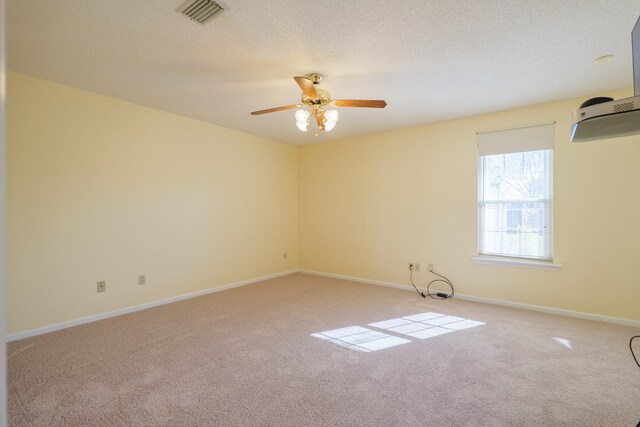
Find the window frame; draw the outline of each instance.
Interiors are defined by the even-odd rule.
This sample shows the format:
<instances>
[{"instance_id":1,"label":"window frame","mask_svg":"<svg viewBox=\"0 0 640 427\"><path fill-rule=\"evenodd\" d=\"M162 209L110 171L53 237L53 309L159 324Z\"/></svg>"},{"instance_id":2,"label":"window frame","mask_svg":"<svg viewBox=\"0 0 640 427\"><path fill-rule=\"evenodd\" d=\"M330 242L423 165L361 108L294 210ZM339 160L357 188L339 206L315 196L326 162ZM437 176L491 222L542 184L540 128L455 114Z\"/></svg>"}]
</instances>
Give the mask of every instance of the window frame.
<instances>
[{"instance_id":1,"label":"window frame","mask_svg":"<svg viewBox=\"0 0 640 427\"><path fill-rule=\"evenodd\" d=\"M477 257L472 258L474 263L485 264L516 265L520 266L542 264L550 264L558 268L558 264L553 264L554 251L553 236L553 166L554 148L545 148L540 150L528 150L482 155L478 155L478 168L477 217ZM547 203L542 212L548 212L547 228L543 231L546 236L543 241L549 246L544 249L547 254L537 257L528 256L521 254L513 254L495 253L487 251L483 236L485 230L483 226L485 217L484 210L487 204L502 204L505 208L505 227L508 220L508 204L523 204L525 203ZM488 202L484 199L485 181L485 157L496 155L502 155L524 153L533 151L548 151L548 155L545 155L545 184L548 194L548 199L494 200ZM544 217L541 224L545 224Z\"/></svg>"}]
</instances>

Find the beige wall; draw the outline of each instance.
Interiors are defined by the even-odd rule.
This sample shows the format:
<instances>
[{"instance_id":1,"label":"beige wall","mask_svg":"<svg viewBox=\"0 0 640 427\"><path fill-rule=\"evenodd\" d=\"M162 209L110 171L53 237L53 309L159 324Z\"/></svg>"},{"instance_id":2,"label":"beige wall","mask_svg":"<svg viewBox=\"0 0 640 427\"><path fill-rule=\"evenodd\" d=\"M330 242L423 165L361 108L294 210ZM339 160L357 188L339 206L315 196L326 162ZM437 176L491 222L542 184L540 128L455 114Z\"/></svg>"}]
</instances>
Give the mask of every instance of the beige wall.
<instances>
[{"instance_id":1,"label":"beige wall","mask_svg":"<svg viewBox=\"0 0 640 427\"><path fill-rule=\"evenodd\" d=\"M639 320L640 290L634 264L640 257L640 198L636 197L640 174L640 137L576 144L569 144L570 113L583 99L543 105L329 143L295 147L11 72L8 83L8 274L6 302L9 334L296 268L408 284L407 263L422 263L417 282L425 284L427 263L452 279L461 294ZM476 132L538 123L556 121L554 233L555 261L564 266L558 271L472 264L470 258L476 254L476 203L477 169ZM96 294L95 282L106 279L108 292ZM147 274L147 285L137 286L137 274ZM617 99L630 93L614 93Z\"/></svg>"},{"instance_id":2,"label":"beige wall","mask_svg":"<svg viewBox=\"0 0 640 427\"><path fill-rule=\"evenodd\" d=\"M416 279L423 284L431 277L425 266L429 263L452 280L460 294L545 306L636 320L640 320L640 276L636 267L640 259L640 198L637 193L640 182L640 136L577 144L569 144L571 112L585 99L576 99L346 140L300 147L300 268L382 281L408 284L408 262L419 262L423 266ZM470 258L477 254L477 161L476 132L540 123L557 121L554 157L554 260L564 266L558 271L472 264ZM617 92L615 98L632 95Z\"/></svg>"},{"instance_id":3,"label":"beige wall","mask_svg":"<svg viewBox=\"0 0 640 427\"><path fill-rule=\"evenodd\" d=\"M289 270L298 266L297 186L298 149L291 146L11 72L8 79L8 276L7 297L8 333L13 333L203 289ZM96 281L107 280L107 292L96 294ZM138 274L147 274L147 285L137 286Z\"/></svg>"}]
</instances>

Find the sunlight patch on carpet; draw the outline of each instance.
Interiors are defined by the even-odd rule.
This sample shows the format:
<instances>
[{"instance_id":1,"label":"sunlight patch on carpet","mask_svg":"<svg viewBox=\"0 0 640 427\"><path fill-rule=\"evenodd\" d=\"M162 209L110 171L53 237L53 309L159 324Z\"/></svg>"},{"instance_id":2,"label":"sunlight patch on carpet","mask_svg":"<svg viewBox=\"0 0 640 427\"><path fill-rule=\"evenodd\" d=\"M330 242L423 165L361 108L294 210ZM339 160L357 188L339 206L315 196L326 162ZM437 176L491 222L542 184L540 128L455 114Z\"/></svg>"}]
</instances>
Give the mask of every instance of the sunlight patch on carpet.
<instances>
[{"instance_id":1,"label":"sunlight patch on carpet","mask_svg":"<svg viewBox=\"0 0 640 427\"><path fill-rule=\"evenodd\" d=\"M560 344L570 349L573 349L572 344L570 340L558 337L553 337L554 340Z\"/></svg>"},{"instance_id":2,"label":"sunlight patch on carpet","mask_svg":"<svg viewBox=\"0 0 640 427\"><path fill-rule=\"evenodd\" d=\"M461 330L483 325L485 323L454 316L448 316L443 314L431 312L420 313L420 314L402 317L369 324L369 326L380 329L421 339L425 339Z\"/></svg>"},{"instance_id":3,"label":"sunlight patch on carpet","mask_svg":"<svg viewBox=\"0 0 640 427\"><path fill-rule=\"evenodd\" d=\"M370 352L384 349L411 342L412 341L402 338L393 336L380 332L375 331L359 326L353 326L312 334L310 335L353 350L364 352Z\"/></svg>"},{"instance_id":4,"label":"sunlight patch on carpet","mask_svg":"<svg viewBox=\"0 0 640 427\"><path fill-rule=\"evenodd\" d=\"M408 336L419 339L426 339L445 334L486 324L485 323L468 319L431 312L426 312L418 314L402 317L369 324L368 326L394 333ZM411 342L411 340L358 326L347 327L313 334L310 335L356 351L369 352L380 350Z\"/></svg>"}]
</instances>

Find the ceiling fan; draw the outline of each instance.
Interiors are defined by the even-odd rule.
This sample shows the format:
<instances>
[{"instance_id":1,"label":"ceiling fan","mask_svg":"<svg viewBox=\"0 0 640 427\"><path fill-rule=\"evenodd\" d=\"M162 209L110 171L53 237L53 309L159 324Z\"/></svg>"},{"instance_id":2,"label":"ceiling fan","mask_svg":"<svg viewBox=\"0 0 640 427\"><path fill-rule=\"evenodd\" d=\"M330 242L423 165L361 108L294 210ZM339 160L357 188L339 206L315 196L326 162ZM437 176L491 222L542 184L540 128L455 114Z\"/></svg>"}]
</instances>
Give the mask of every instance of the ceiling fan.
<instances>
[{"instance_id":1,"label":"ceiling fan","mask_svg":"<svg viewBox=\"0 0 640 427\"><path fill-rule=\"evenodd\" d=\"M310 117L314 115L318 131L330 131L335 127L338 117L338 111L324 109L328 106L343 107L353 107L384 108L388 104L383 100L332 100L329 92L323 89L317 87L323 77L320 73L313 73L306 76L295 76L294 79L302 91L301 100L301 104L296 104L272 108L251 112L251 115L260 115L285 110L294 109L298 109L295 114L297 127L302 131L306 132Z\"/></svg>"}]
</instances>

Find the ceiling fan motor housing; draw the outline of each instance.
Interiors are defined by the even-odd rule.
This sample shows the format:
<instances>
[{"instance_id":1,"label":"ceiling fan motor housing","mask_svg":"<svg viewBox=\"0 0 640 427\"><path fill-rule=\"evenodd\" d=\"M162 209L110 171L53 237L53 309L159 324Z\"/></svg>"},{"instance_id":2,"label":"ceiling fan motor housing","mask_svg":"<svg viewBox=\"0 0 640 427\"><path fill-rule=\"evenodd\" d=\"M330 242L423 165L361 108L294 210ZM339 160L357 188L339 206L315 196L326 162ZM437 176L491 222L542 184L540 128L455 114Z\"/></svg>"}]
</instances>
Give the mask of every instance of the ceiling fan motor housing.
<instances>
[{"instance_id":1,"label":"ceiling fan motor housing","mask_svg":"<svg viewBox=\"0 0 640 427\"><path fill-rule=\"evenodd\" d=\"M301 97L301 102L306 105L311 106L317 106L315 105L323 106L329 104L331 101L331 94L327 91L323 89L316 88L316 92L317 96L316 98L311 97L303 93Z\"/></svg>"}]
</instances>

